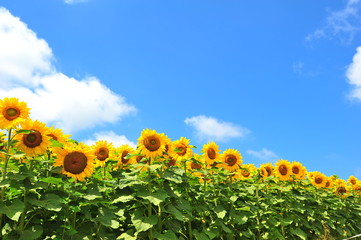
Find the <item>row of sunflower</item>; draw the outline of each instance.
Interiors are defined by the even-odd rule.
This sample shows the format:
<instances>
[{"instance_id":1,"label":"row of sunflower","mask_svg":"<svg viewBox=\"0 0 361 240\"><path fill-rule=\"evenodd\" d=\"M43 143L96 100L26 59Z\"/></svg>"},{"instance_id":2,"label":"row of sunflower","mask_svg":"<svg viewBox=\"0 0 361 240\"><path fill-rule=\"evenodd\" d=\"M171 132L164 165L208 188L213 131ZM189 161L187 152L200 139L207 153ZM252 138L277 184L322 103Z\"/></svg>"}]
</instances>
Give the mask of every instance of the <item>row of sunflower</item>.
<instances>
[{"instance_id":1,"label":"row of sunflower","mask_svg":"<svg viewBox=\"0 0 361 240\"><path fill-rule=\"evenodd\" d=\"M200 153L194 153L190 140L182 137L174 142L164 134L148 129L142 130L136 148L129 145L114 147L112 143L101 140L90 146L73 140L61 130L29 118L30 111L26 103L14 98L5 98L0 101L0 129L5 130L0 139L0 149L1 167L0 219L1 235L10 239L29 239L31 232L34 239L62 239L69 236L75 239L88 237L102 239L111 232L112 236L106 239L136 239L268 239L281 239L296 238L307 239L311 236L349 236L360 230L361 213L354 203L360 204L361 182L353 175L346 181L335 176L328 177L319 172L308 172L302 164L281 159L274 164L269 163L263 164L258 168L253 164L244 164L242 156L238 150L228 149L222 152L216 143L210 142L204 145ZM38 224L54 224L63 231L50 238L49 231ZM49 202L57 206L58 215L54 216L38 217L39 211L54 211L54 206L49 206ZM312 217L306 221L301 220L300 214L306 213ZM324 205L319 202L326 197L333 200ZM342 207L348 213L346 217L336 209ZM324 214L324 209L329 209L328 217L319 217ZM64 220L62 224L54 223L56 218ZM70 208L64 206L65 202L74 205ZM86 221L79 219L75 216L85 217ZM61 175L69 176L72 181L68 180ZM90 220L95 225L88 226ZM306 223L314 221L314 226ZM88 229L96 229L91 233ZM60 214L59 209L65 212Z\"/></svg>"}]
</instances>

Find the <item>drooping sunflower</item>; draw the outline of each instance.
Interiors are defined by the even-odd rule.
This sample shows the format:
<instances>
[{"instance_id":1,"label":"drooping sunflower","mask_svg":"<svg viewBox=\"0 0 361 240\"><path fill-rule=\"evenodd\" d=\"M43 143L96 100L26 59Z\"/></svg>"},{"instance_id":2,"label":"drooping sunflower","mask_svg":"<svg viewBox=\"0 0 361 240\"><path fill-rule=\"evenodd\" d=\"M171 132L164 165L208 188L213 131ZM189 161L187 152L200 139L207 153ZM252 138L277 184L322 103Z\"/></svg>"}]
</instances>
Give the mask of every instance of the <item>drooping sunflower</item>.
<instances>
[{"instance_id":1,"label":"drooping sunflower","mask_svg":"<svg viewBox=\"0 0 361 240\"><path fill-rule=\"evenodd\" d=\"M334 183L333 182L332 178L328 177L326 179L325 187L329 189L331 189L332 188Z\"/></svg>"},{"instance_id":2,"label":"drooping sunflower","mask_svg":"<svg viewBox=\"0 0 361 240\"><path fill-rule=\"evenodd\" d=\"M353 185L352 184L352 188L356 194L361 194L361 181L357 181L357 183Z\"/></svg>"},{"instance_id":3,"label":"drooping sunflower","mask_svg":"<svg viewBox=\"0 0 361 240\"><path fill-rule=\"evenodd\" d=\"M73 178L77 181L85 181L85 178L91 176L94 170L94 156L90 147L82 143L78 144L79 145L73 144L68 144L61 149L57 154L57 159L53 166L63 167L61 173Z\"/></svg>"},{"instance_id":4,"label":"drooping sunflower","mask_svg":"<svg viewBox=\"0 0 361 240\"><path fill-rule=\"evenodd\" d=\"M306 175L306 168L299 162L292 162L291 165L292 174L291 175L295 176L296 179L304 179Z\"/></svg>"},{"instance_id":5,"label":"drooping sunflower","mask_svg":"<svg viewBox=\"0 0 361 240\"><path fill-rule=\"evenodd\" d=\"M191 172L193 171L200 170L204 168L204 160L203 156L197 155L199 154L194 154L190 161L187 162L187 169L191 171Z\"/></svg>"},{"instance_id":6,"label":"drooping sunflower","mask_svg":"<svg viewBox=\"0 0 361 240\"><path fill-rule=\"evenodd\" d=\"M260 173L263 178L269 177L274 175L274 167L271 163L267 163L265 164L261 164L260 167Z\"/></svg>"},{"instance_id":7,"label":"drooping sunflower","mask_svg":"<svg viewBox=\"0 0 361 240\"><path fill-rule=\"evenodd\" d=\"M356 184L357 184L358 180L355 176L351 176L349 177L347 182L351 184L352 186Z\"/></svg>"},{"instance_id":8,"label":"drooping sunflower","mask_svg":"<svg viewBox=\"0 0 361 240\"><path fill-rule=\"evenodd\" d=\"M30 130L33 132L26 134L22 133L18 134L15 138L19 141L17 144L18 149L19 149L31 157L34 156L44 154L51 143L48 134L48 128L45 124L38 121L27 120L21 123L21 128L25 130Z\"/></svg>"},{"instance_id":9,"label":"drooping sunflower","mask_svg":"<svg viewBox=\"0 0 361 240\"><path fill-rule=\"evenodd\" d=\"M162 155L165 150L165 146L167 142L167 137L162 133L158 133L154 130L146 129L141 132L141 135L138 140L138 147L141 152L141 154L145 155L148 158L154 158Z\"/></svg>"},{"instance_id":10,"label":"drooping sunflower","mask_svg":"<svg viewBox=\"0 0 361 240\"><path fill-rule=\"evenodd\" d=\"M15 98L5 98L1 100L0 101L0 129L7 129L16 127L18 124L27 119L29 119L29 114L30 110L25 102L19 101L19 99Z\"/></svg>"},{"instance_id":11,"label":"drooping sunflower","mask_svg":"<svg viewBox=\"0 0 361 240\"><path fill-rule=\"evenodd\" d=\"M220 152L218 145L214 142L210 142L204 145L203 144L202 153L203 151L203 156L208 166L214 166L214 163L218 161L220 155L219 151Z\"/></svg>"},{"instance_id":12,"label":"drooping sunflower","mask_svg":"<svg viewBox=\"0 0 361 240\"><path fill-rule=\"evenodd\" d=\"M292 173L291 164L288 160L284 160L280 159L274 164L276 165L274 169L274 173L276 177L277 177L281 180L290 180L290 177Z\"/></svg>"},{"instance_id":13,"label":"drooping sunflower","mask_svg":"<svg viewBox=\"0 0 361 240\"><path fill-rule=\"evenodd\" d=\"M326 187L327 179L327 178L324 174L317 171L313 172L313 178L311 179L311 183L318 188L322 188Z\"/></svg>"},{"instance_id":14,"label":"drooping sunflower","mask_svg":"<svg viewBox=\"0 0 361 240\"><path fill-rule=\"evenodd\" d=\"M348 196L349 196L350 192L350 190L351 190L349 186L345 185L340 185L336 186L336 187L334 191L337 196L344 198Z\"/></svg>"},{"instance_id":15,"label":"drooping sunflower","mask_svg":"<svg viewBox=\"0 0 361 240\"><path fill-rule=\"evenodd\" d=\"M103 140L98 140L92 147L93 153L95 156L95 162L96 166L104 167L105 166L105 162L110 158L112 158L113 147L112 143L108 143L107 141Z\"/></svg>"},{"instance_id":16,"label":"drooping sunflower","mask_svg":"<svg viewBox=\"0 0 361 240\"><path fill-rule=\"evenodd\" d=\"M170 157L177 161L182 161L186 159L188 159L192 156L193 152L191 148L192 146L188 143L190 143L190 140L183 137L179 138L181 139L172 142L171 147L168 151Z\"/></svg>"},{"instance_id":17,"label":"drooping sunflower","mask_svg":"<svg viewBox=\"0 0 361 240\"><path fill-rule=\"evenodd\" d=\"M232 172L238 169L242 163L243 162L242 157L242 155L237 151L239 150L231 149L227 149L221 154L220 158L220 162L222 162L224 168L229 171Z\"/></svg>"},{"instance_id":18,"label":"drooping sunflower","mask_svg":"<svg viewBox=\"0 0 361 240\"><path fill-rule=\"evenodd\" d=\"M236 173L235 177L241 179L239 180L244 180L252 178L256 173L257 169L255 165L253 164L242 164L240 168L238 169L237 170L237 175Z\"/></svg>"},{"instance_id":19,"label":"drooping sunflower","mask_svg":"<svg viewBox=\"0 0 361 240\"><path fill-rule=\"evenodd\" d=\"M134 164L134 158L132 157L127 156L129 153L130 155L135 154L135 149L131 146L127 144L125 144L116 149L115 154L118 160L117 164L115 168L115 169L122 168L126 168Z\"/></svg>"}]
</instances>

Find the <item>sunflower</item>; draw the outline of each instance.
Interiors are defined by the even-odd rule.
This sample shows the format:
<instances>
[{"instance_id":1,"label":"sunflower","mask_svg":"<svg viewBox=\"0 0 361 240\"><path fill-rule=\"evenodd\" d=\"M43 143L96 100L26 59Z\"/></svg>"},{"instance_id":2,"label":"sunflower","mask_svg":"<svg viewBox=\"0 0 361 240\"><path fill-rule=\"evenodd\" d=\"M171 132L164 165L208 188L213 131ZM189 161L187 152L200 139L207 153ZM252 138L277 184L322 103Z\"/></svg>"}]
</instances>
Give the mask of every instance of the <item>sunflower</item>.
<instances>
[{"instance_id":1,"label":"sunflower","mask_svg":"<svg viewBox=\"0 0 361 240\"><path fill-rule=\"evenodd\" d=\"M237 172L234 177L239 179L244 180L252 178L255 174L257 170L256 166L253 164L242 164L240 168L236 170L238 171Z\"/></svg>"},{"instance_id":2,"label":"sunflower","mask_svg":"<svg viewBox=\"0 0 361 240\"><path fill-rule=\"evenodd\" d=\"M79 145L73 144L69 144L65 146L58 153L58 157L53 166L59 167L63 167L61 173L73 178L77 181L77 180L81 181L85 181L85 178L91 176L94 170L94 156L91 148L81 142Z\"/></svg>"},{"instance_id":3,"label":"sunflower","mask_svg":"<svg viewBox=\"0 0 361 240\"><path fill-rule=\"evenodd\" d=\"M66 144L71 135L65 135L61 129L55 128L54 129L54 126L48 128L48 132L47 137L48 135L51 139L55 140L64 145Z\"/></svg>"},{"instance_id":4,"label":"sunflower","mask_svg":"<svg viewBox=\"0 0 361 240\"><path fill-rule=\"evenodd\" d=\"M98 140L92 147L93 153L95 156L96 166L100 166L103 167L105 166L105 162L110 158L112 158L113 147L112 143L107 143L109 142L102 140Z\"/></svg>"},{"instance_id":5,"label":"sunflower","mask_svg":"<svg viewBox=\"0 0 361 240\"><path fill-rule=\"evenodd\" d=\"M214 163L218 161L220 155L219 152L220 152L219 148L217 144L213 142L208 142L210 143L205 144L202 149L203 155L204 158L208 166L214 166Z\"/></svg>"},{"instance_id":6,"label":"sunflower","mask_svg":"<svg viewBox=\"0 0 361 240\"><path fill-rule=\"evenodd\" d=\"M19 101L19 99L15 98L5 98L1 100L0 101L0 129L7 129L15 127L20 123L25 120L29 118L29 114L30 110L27 106L28 105L24 102Z\"/></svg>"},{"instance_id":7,"label":"sunflower","mask_svg":"<svg viewBox=\"0 0 361 240\"><path fill-rule=\"evenodd\" d=\"M357 194L361 194L361 181L357 181L357 183L353 185L352 184L352 188Z\"/></svg>"},{"instance_id":8,"label":"sunflower","mask_svg":"<svg viewBox=\"0 0 361 240\"><path fill-rule=\"evenodd\" d=\"M166 167L179 166L179 164L177 163L180 163L173 158L172 157L168 157L166 161L165 159L165 165Z\"/></svg>"},{"instance_id":9,"label":"sunflower","mask_svg":"<svg viewBox=\"0 0 361 240\"><path fill-rule=\"evenodd\" d=\"M267 163L265 164L261 164L260 167L260 173L263 178L269 177L274 175L274 167L271 163Z\"/></svg>"},{"instance_id":10,"label":"sunflower","mask_svg":"<svg viewBox=\"0 0 361 240\"><path fill-rule=\"evenodd\" d=\"M296 179L304 179L306 175L306 169L301 163L297 162L292 162L291 165L292 174L290 175L294 175Z\"/></svg>"},{"instance_id":11,"label":"sunflower","mask_svg":"<svg viewBox=\"0 0 361 240\"><path fill-rule=\"evenodd\" d=\"M275 176L279 178L281 180L289 180L292 173L291 164L289 161L280 159L275 165L276 165L274 169Z\"/></svg>"},{"instance_id":12,"label":"sunflower","mask_svg":"<svg viewBox=\"0 0 361 240\"><path fill-rule=\"evenodd\" d=\"M356 177L352 176L351 175L348 179L348 184L349 182L352 186L353 185L357 184L358 180Z\"/></svg>"},{"instance_id":13,"label":"sunflower","mask_svg":"<svg viewBox=\"0 0 361 240\"><path fill-rule=\"evenodd\" d=\"M313 178L311 179L311 183L318 188L321 188L326 187L327 179L327 178L324 174L317 171L313 172Z\"/></svg>"},{"instance_id":14,"label":"sunflower","mask_svg":"<svg viewBox=\"0 0 361 240\"><path fill-rule=\"evenodd\" d=\"M194 154L190 161L187 162L187 169L191 171L193 171L200 170L204 168L204 160L203 156L197 155L199 154Z\"/></svg>"},{"instance_id":15,"label":"sunflower","mask_svg":"<svg viewBox=\"0 0 361 240\"><path fill-rule=\"evenodd\" d=\"M48 129L45 124L38 121L27 120L21 123L21 128L25 130L31 130L32 132L28 134L21 133L17 135L16 136L15 138L19 141L17 144L18 149L19 149L25 153L30 157L43 154L46 153L47 148L50 146L50 138L48 135Z\"/></svg>"},{"instance_id":16,"label":"sunflower","mask_svg":"<svg viewBox=\"0 0 361 240\"><path fill-rule=\"evenodd\" d=\"M334 184L332 178L328 177L326 177L325 187L329 189L333 187Z\"/></svg>"},{"instance_id":17,"label":"sunflower","mask_svg":"<svg viewBox=\"0 0 361 240\"><path fill-rule=\"evenodd\" d=\"M142 131L141 135L138 140L138 147L143 155L144 155L148 158L154 158L162 155L165 150L165 145L167 141L167 137L162 133L158 133L154 130L153 130L146 129Z\"/></svg>"},{"instance_id":18,"label":"sunflower","mask_svg":"<svg viewBox=\"0 0 361 240\"><path fill-rule=\"evenodd\" d=\"M171 147L168 152L169 152L170 157L177 161L182 161L191 157L193 153L191 147L193 146L189 145L190 141L190 140L183 137L179 138L181 139L172 142Z\"/></svg>"},{"instance_id":19,"label":"sunflower","mask_svg":"<svg viewBox=\"0 0 361 240\"><path fill-rule=\"evenodd\" d=\"M127 144L125 144L116 149L115 154L117 157L118 161L116 166L115 169L121 168L125 168L131 166L133 163L134 165L134 158L132 157L127 156L128 154L133 155L131 154L135 154L135 152L134 148Z\"/></svg>"},{"instance_id":20,"label":"sunflower","mask_svg":"<svg viewBox=\"0 0 361 240\"><path fill-rule=\"evenodd\" d=\"M231 149L227 149L222 153L220 157L220 161L222 162L224 168L231 172L232 172L238 169L240 165L244 161L242 160L242 156L238 151L238 150Z\"/></svg>"},{"instance_id":21,"label":"sunflower","mask_svg":"<svg viewBox=\"0 0 361 240\"><path fill-rule=\"evenodd\" d=\"M344 198L345 197L349 196L350 192L350 187L346 185L340 185L336 187L334 193L335 191L335 194L339 196Z\"/></svg>"},{"instance_id":22,"label":"sunflower","mask_svg":"<svg viewBox=\"0 0 361 240\"><path fill-rule=\"evenodd\" d=\"M5 134L2 132L0 132L0 150L4 150L6 142L5 139ZM0 162L3 162L5 158L5 154L1 153L0 154Z\"/></svg>"}]
</instances>

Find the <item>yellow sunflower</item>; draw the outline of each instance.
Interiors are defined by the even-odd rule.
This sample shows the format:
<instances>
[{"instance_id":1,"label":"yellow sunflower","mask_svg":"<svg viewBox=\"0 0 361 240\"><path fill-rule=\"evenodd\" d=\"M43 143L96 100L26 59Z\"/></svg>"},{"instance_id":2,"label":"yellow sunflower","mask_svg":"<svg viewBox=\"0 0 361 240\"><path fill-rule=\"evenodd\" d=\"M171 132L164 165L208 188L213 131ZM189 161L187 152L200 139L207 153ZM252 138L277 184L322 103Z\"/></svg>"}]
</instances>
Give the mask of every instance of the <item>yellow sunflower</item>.
<instances>
[{"instance_id":1,"label":"yellow sunflower","mask_svg":"<svg viewBox=\"0 0 361 240\"><path fill-rule=\"evenodd\" d=\"M210 143L205 144L202 149L203 155L204 158L208 166L214 166L214 163L218 161L220 155L219 152L220 152L219 148L217 144L213 142L208 142Z\"/></svg>"},{"instance_id":2,"label":"yellow sunflower","mask_svg":"<svg viewBox=\"0 0 361 240\"><path fill-rule=\"evenodd\" d=\"M96 166L100 166L103 167L105 166L105 162L110 158L112 158L113 147L112 143L107 143L109 142L102 140L98 140L92 147L93 153L95 156L95 160Z\"/></svg>"},{"instance_id":3,"label":"yellow sunflower","mask_svg":"<svg viewBox=\"0 0 361 240\"><path fill-rule=\"evenodd\" d=\"M131 154L135 154L135 149L129 145L127 144L125 144L116 149L115 153L117 157L118 161L116 166L115 169L122 168L126 168L134 164L134 158L132 157L127 157L128 154L133 155Z\"/></svg>"},{"instance_id":4,"label":"yellow sunflower","mask_svg":"<svg viewBox=\"0 0 361 240\"><path fill-rule=\"evenodd\" d=\"M350 176L348 179L348 184L349 182L352 186L353 185L357 184L358 180L355 176Z\"/></svg>"},{"instance_id":5,"label":"yellow sunflower","mask_svg":"<svg viewBox=\"0 0 361 240\"><path fill-rule=\"evenodd\" d=\"M357 183L353 185L352 184L352 188L357 194L361 194L361 181L357 181Z\"/></svg>"},{"instance_id":6,"label":"yellow sunflower","mask_svg":"<svg viewBox=\"0 0 361 240\"><path fill-rule=\"evenodd\" d=\"M0 132L0 150L4 150L6 142L5 139L5 134L2 132ZM5 154L1 153L0 154L0 162L3 162L5 159Z\"/></svg>"},{"instance_id":7,"label":"yellow sunflower","mask_svg":"<svg viewBox=\"0 0 361 240\"><path fill-rule=\"evenodd\" d=\"M25 120L29 118L29 114L30 110L25 102L19 101L19 99L15 98L5 98L1 100L0 101L0 129L7 129L16 127L18 124Z\"/></svg>"},{"instance_id":8,"label":"yellow sunflower","mask_svg":"<svg viewBox=\"0 0 361 240\"><path fill-rule=\"evenodd\" d=\"M220 162L222 162L224 168L231 172L232 172L238 169L242 163L243 162L242 157L242 156L238 151L238 150L231 149L227 149L221 154L220 158Z\"/></svg>"},{"instance_id":9,"label":"yellow sunflower","mask_svg":"<svg viewBox=\"0 0 361 240\"><path fill-rule=\"evenodd\" d=\"M173 158L169 156L165 161L165 165L166 167L179 166L179 162L177 161Z\"/></svg>"},{"instance_id":10,"label":"yellow sunflower","mask_svg":"<svg viewBox=\"0 0 361 240\"><path fill-rule=\"evenodd\" d=\"M30 157L46 153L47 148L51 145L50 138L48 135L48 129L45 124L38 121L27 120L21 123L21 128L25 130L31 130L32 132L28 134L20 133L15 138L19 141L17 144L18 149L19 149L25 153Z\"/></svg>"},{"instance_id":11,"label":"yellow sunflower","mask_svg":"<svg viewBox=\"0 0 361 240\"><path fill-rule=\"evenodd\" d=\"M85 181L85 178L91 176L94 170L94 156L91 148L81 142L79 145L73 144L69 144L59 151L57 156L58 156L54 166L62 167L61 173L73 178L77 181L77 180L81 181Z\"/></svg>"},{"instance_id":12,"label":"yellow sunflower","mask_svg":"<svg viewBox=\"0 0 361 240\"><path fill-rule=\"evenodd\" d=\"M277 177L281 180L290 180L290 176L292 173L291 164L289 161L280 159L274 164L276 165L274 169L274 173L276 177Z\"/></svg>"},{"instance_id":13,"label":"yellow sunflower","mask_svg":"<svg viewBox=\"0 0 361 240\"><path fill-rule=\"evenodd\" d=\"M239 180L244 180L252 178L256 173L257 169L255 165L253 164L242 164L240 168L236 170L238 171L237 172L234 177L241 179Z\"/></svg>"},{"instance_id":14,"label":"yellow sunflower","mask_svg":"<svg viewBox=\"0 0 361 240\"><path fill-rule=\"evenodd\" d=\"M187 169L191 171L193 171L200 170L204 168L204 159L203 157L198 155L199 154L194 154L190 161L187 162Z\"/></svg>"},{"instance_id":15,"label":"yellow sunflower","mask_svg":"<svg viewBox=\"0 0 361 240\"><path fill-rule=\"evenodd\" d=\"M167 137L162 133L158 133L154 130L153 130L146 129L142 131L141 135L138 140L138 147L143 155L144 155L148 158L154 158L162 155L165 150L165 146L167 142Z\"/></svg>"},{"instance_id":16,"label":"yellow sunflower","mask_svg":"<svg viewBox=\"0 0 361 240\"><path fill-rule=\"evenodd\" d=\"M326 187L327 179L327 178L324 174L317 171L313 172L313 178L311 179L311 183L318 188L322 188Z\"/></svg>"},{"instance_id":17,"label":"yellow sunflower","mask_svg":"<svg viewBox=\"0 0 361 240\"><path fill-rule=\"evenodd\" d=\"M54 126L48 128L48 134L47 134L51 139L55 140L64 145L65 145L68 140L69 139L71 135L65 135L62 130L58 128L54 128Z\"/></svg>"},{"instance_id":18,"label":"yellow sunflower","mask_svg":"<svg viewBox=\"0 0 361 240\"><path fill-rule=\"evenodd\" d=\"M291 168L292 172L291 175L295 176L296 179L304 179L306 175L306 168L299 162L292 162L291 164Z\"/></svg>"},{"instance_id":19,"label":"yellow sunflower","mask_svg":"<svg viewBox=\"0 0 361 240\"><path fill-rule=\"evenodd\" d=\"M334 184L332 178L328 177L326 179L325 187L329 189L331 189L332 188Z\"/></svg>"},{"instance_id":20,"label":"yellow sunflower","mask_svg":"<svg viewBox=\"0 0 361 240\"><path fill-rule=\"evenodd\" d=\"M260 173L263 178L269 177L274 175L274 167L271 163L267 163L265 164L261 164L260 167Z\"/></svg>"},{"instance_id":21,"label":"yellow sunflower","mask_svg":"<svg viewBox=\"0 0 361 240\"><path fill-rule=\"evenodd\" d=\"M336 185L335 191L334 191L336 195L337 195L344 198L345 197L349 196L350 192L350 190L351 190L349 186L345 185L338 185L337 187Z\"/></svg>"},{"instance_id":22,"label":"yellow sunflower","mask_svg":"<svg viewBox=\"0 0 361 240\"><path fill-rule=\"evenodd\" d=\"M182 161L186 159L188 159L192 156L193 152L191 148L192 146L188 143L190 143L190 140L183 137L179 138L181 139L172 142L171 147L168 152L169 152L169 156L175 160L176 161Z\"/></svg>"}]
</instances>

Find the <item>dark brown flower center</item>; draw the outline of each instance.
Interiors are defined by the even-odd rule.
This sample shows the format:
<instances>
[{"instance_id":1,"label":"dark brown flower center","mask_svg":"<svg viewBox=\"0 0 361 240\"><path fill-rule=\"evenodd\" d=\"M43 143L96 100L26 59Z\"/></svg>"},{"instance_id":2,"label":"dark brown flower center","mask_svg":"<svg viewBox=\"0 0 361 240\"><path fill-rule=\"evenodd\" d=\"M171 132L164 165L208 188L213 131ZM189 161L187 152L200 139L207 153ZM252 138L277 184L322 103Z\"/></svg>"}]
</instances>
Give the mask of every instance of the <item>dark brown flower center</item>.
<instances>
[{"instance_id":1,"label":"dark brown flower center","mask_svg":"<svg viewBox=\"0 0 361 240\"><path fill-rule=\"evenodd\" d=\"M11 121L19 117L20 115L20 111L18 109L12 108L8 108L3 111L3 113L4 117L8 120Z\"/></svg>"},{"instance_id":2,"label":"dark brown flower center","mask_svg":"<svg viewBox=\"0 0 361 240\"><path fill-rule=\"evenodd\" d=\"M137 163L142 162L148 162L146 161L145 160L145 159L143 155L140 155L136 157L136 159ZM141 160L144 158L144 161Z\"/></svg>"},{"instance_id":3,"label":"dark brown flower center","mask_svg":"<svg viewBox=\"0 0 361 240\"><path fill-rule=\"evenodd\" d=\"M103 147L101 148L100 148L96 154L98 160L102 161L106 160L109 156L109 150L107 148Z\"/></svg>"},{"instance_id":4,"label":"dark brown flower center","mask_svg":"<svg viewBox=\"0 0 361 240\"><path fill-rule=\"evenodd\" d=\"M64 159L64 170L73 174L79 174L83 172L87 165L87 162L88 160L85 154L81 152L74 151L67 154Z\"/></svg>"},{"instance_id":5,"label":"dark brown flower center","mask_svg":"<svg viewBox=\"0 0 361 240\"><path fill-rule=\"evenodd\" d=\"M350 181L352 185L355 185L356 184L356 180L355 179L351 179L351 181Z\"/></svg>"},{"instance_id":6,"label":"dark brown flower center","mask_svg":"<svg viewBox=\"0 0 361 240\"><path fill-rule=\"evenodd\" d=\"M151 136L147 137L144 141L144 145L146 148L148 150L152 152L155 151L157 151L160 147L161 146L159 138L155 136Z\"/></svg>"},{"instance_id":7,"label":"dark brown flower center","mask_svg":"<svg viewBox=\"0 0 361 240\"><path fill-rule=\"evenodd\" d=\"M187 151L187 147L182 144L181 146L177 148L178 150L177 154L181 156L185 155Z\"/></svg>"},{"instance_id":8,"label":"dark brown flower center","mask_svg":"<svg viewBox=\"0 0 361 240\"><path fill-rule=\"evenodd\" d=\"M225 158L225 162L226 162L228 166L232 166L236 164L237 162L237 157L233 155L227 155Z\"/></svg>"},{"instance_id":9,"label":"dark brown flower center","mask_svg":"<svg viewBox=\"0 0 361 240\"><path fill-rule=\"evenodd\" d=\"M214 160L216 157L216 152L213 148L209 148L207 151L207 156L208 154L209 159Z\"/></svg>"},{"instance_id":10,"label":"dark brown flower center","mask_svg":"<svg viewBox=\"0 0 361 240\"><path fill-rule=\"evenodd\" d=\"M281 165L280 164L279 169L280 174L284 176L287 175L288 171L288 170L287 166L283 165Z\"/></svg>"},{"instance_id":11,"label":"dark brown flower center","mask_svg":"<svg viewBox=\"0 0 361 240\"><path fill-rule=\"evenodd\" d=\"M326 188L330 187L331 184L329 180L327 181L326 182L325 186Z\"/></svg>"},{"instance_id":12,"label":"dark brown flower center","mask_svg":"<svg viewBox=\"0 0 361 240\"><path fill-rule=\"evenodd\" d=\"M174 166L176 164L176 160L172 158L168 160L170 161L167 162L167 167Z\"/></svg>"},{"instance_id":13,"label":"dark brown flower center","mask_svg":"<svg viewBox=\"0 0 361 240\"><path fill-rule=\"evenodd\" d=\"M347 192L345 187L341 186L337 188L337 192L341 194L345 194Z\"/></svg>"},{"instance_id":14,"label":"dark brown flower center","mask_svg":"<svg viewBox=\"0 0 361 240\"><path fill-rule=\"evenodd\" d=\"M191 163L191 168L194 169L201 169L202 166L200 165L202 164L198 164L194 162Z\"/></svg>"},{"instance_id":15,"label":"dark brown flower center","mask_svg":"<svg viewBox=\"0 0 361 240\"><path fill-rule=\"evenodd\" d=\"M129 158L125 158L129 152L125 150L122 152L121 159L121 160L123 164L127 164L130 159Z\"/></svg>"},{"instance_id":16,"label":"dark brown flower center","mask_svg":"<svg viewBox=\"0 0 361 240\"><path fill-rule=\"evenodd\" d=\"M39 146L42 142L42 136L40 132L36 130L32 130L33 132L28 134L24 134L23 137L23 141L24 145L28 147L29 148L34 148Z\"/></svg>"},{"instance_id":17,"label":"dark brown flower center","mask_svg":"<svg viewBox=\"0 0 361 240\"><path fill-rule=\"evenodd\" d=\"M320 184L323 182L323 178L321 177L317 177L319 176L315 177L315 181L314 179L315 183Z\"/></svg>"},{"instance_id":18,"label":"dark brown flower center","mask_svg":"<svg viewBox=\"0 0 361 240\"><path fill-rule=\"evenodd\" d=\"M250 172L247 170L242 170L241 172L243 177L248 178L250 176Z\"/></svg>"},{"instance_id":19,"label":"dark brown flower center","mask_svg":"<svg viewBox=\"0 0 361 240\"><path fill-rule=\"evenodd\" d=\"M292 168L292 172L297 175L300 171L300 170L297 166L293 166Z\"/></svg>"},{"instance_id":20,"label":"dark brown flower center","mask_svg":"<svg viewBox=\"0 0 361 240\"><path fill-rule=\"evenodd\" d=\"M267 177L268 177L272 175L272 168L268 166L269 167L265 167L265 169L267 173Z\"/></svg>"}]
</instances>

